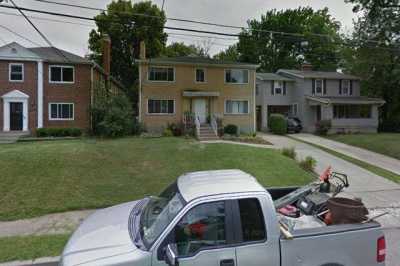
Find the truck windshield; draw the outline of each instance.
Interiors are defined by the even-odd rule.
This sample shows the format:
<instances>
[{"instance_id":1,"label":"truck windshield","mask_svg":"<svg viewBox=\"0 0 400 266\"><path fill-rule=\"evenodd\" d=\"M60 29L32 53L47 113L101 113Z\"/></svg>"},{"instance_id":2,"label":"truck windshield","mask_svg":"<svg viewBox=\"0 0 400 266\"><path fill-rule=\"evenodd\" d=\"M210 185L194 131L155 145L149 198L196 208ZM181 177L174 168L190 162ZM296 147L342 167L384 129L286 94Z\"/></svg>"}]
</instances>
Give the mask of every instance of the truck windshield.
<instances>
[{"instance_id":1,"label":"truck windshield","mask_svg":"<svg viewBox=\"0 0 400 266\"><path fill-rule=\"evenodd\" d=\"M171 185L157 197L150 197L150 199L143 210L140 220L140 233L142 237L143 242L147 248L149 248L170 223L174 218L186 204L184 200L180 194L176 183Z\"/></svg>"}]
</instances>

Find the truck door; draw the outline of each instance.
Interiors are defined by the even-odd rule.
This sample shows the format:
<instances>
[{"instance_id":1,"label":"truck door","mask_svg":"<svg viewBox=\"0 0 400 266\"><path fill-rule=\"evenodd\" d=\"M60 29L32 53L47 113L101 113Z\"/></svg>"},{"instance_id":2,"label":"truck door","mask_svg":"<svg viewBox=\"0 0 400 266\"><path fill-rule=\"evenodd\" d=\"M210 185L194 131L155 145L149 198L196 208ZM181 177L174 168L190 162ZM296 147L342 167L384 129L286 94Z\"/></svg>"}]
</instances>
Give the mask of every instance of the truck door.
<instances>
[{"instance_id":1,"label":"truck door","mask_svg":"<svg viewBox=\"0 0 400 266\"><path fill-rule=\"evenodd\" d=\"M190 209L175 226L169 235L170 243L175 243L177 247L179 266L236 266L236 260L235 247L229 246L233 238L233 233L227 222L231 219L227 219L230 207L229 202L223 201L216 201L218 202L203 203ZM163 262L154 263L153 259L153 265L167 265ZM160 248L163 248L161 244Z\"/></svg>"},{"instance_id":2,"label":"truck door","mask_svg":"<svg viewBox=\"0 0 400 266\"><path fill-rule=\"evenodd\" d=\"M246 198L235 200L233 209L234 221L237 221L235 240L237 242L236 253L238 266L273 266L280 265L279 242L279 236L272 234L276 230L271 230L271 235L268 235L268 226L272 227L274 225L268 223L268 221L272 220L271 217L265 217L263 209L274 208L273 206L266 206L266 204L270 204L265 198L259 197L261 198Z\"/></svg>"}]
</instances>

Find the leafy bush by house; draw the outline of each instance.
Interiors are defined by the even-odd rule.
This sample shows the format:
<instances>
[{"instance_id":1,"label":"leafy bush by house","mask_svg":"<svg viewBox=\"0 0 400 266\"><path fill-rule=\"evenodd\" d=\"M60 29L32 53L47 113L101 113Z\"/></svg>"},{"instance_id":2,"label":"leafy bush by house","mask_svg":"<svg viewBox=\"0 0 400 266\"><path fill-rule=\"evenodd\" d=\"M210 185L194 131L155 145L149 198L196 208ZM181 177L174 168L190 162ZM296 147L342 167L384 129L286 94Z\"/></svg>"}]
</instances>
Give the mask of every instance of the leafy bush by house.
<instances>
[{"instance_id":1,"label":"leafy bush by house","mask_svg":"<svg viewBox=\"0 0 400 266\"><path fill-rule=\"evenodd\" d=\"M37 129L36 132L37 137L78 137L82 135L82 130L78 128L39 128L41 129Z\"/></svg>"},{"instance_id":2,"label":"leafy bush by house","mask_svg":"<svg viewBox=\"0 0 400 266\"><path fill-rule=\"evenodd\" d=\"M315 170L316 165L316 161L313 157L309 156L307 156L307 157L299 162L300 167L307 171L312 172Z\"/></svg>"},{"instance_id":3,"label":"leafy bush by house","mask_svg":"<svg viewBox=\"0 0 400 266\"><path fill-rule=\"evenodd\" d=\"M272 133L279 135L283 135L287 133L287 122L283 114L271 114L268 121L269 121L269 127Z\"/></svg>"},{"instance_id":4,"label":"leafy bush by house","mask_svg":"<svg viewBox=\"0 0 400 266\"><path fill-rule=\"evenodd\" d=\"M232 124L228 124L228 125L224 127L224 132L225 134L236 135L238 134L238 128L237 126Z\"/></svg>"},{"instance_id":5,"label":"leafy bush by house","mask_svg":"<svg viewBox=\"0 0 400 266\"><path fill-rule=\"evenodd\" d=\"M184 129L184 128L183 124L180 124L170 123L167 125L167 129L168 129L172 132L173 136L182 136Z\"/></svg>"},{"instance_id":6,"label":"leafy bush by house","mask_svg":"<svg viewBox=\"0 0 400 266\"><path fill-rule=\"evenodd\" d=\"M174 136L172 130L168 128L166 128L165 130L164 128L163 135L165 137L170 137Z\"/></svg>"},{"instance_id":7,"label":"leafy bush by house","mask_svg":"<svg viewBox=\"0 0 400 266\"><path fill-rule=\"evenodd\" d=\"M290 148L283 148L281 151L283 155L290 158L295 160L297 156L297 154L294 148L292 147Z\"/></svg>"},{"instance_id":8,"label":"leafy bush by house","mask_svg":"<svg viewBox=\"0 0 400 266\"><path fill-rule=\"evenodd\" d=\"M108 137L118 137L131 134L133 133L134 125L138 122L133 119L133 112L132 105L126 96L117 95L119 96L114 96L108 99L104 99L100 100L93 106L91 110L93 121L93 134L96 135ZM141 132L135 132L139 134Z\"/></svg>"},{"instance_id":9,"label":"leafy bush by house","mask_svg":"<svg viewBox=\"0 0 400 266\"><path fill-rule=\"evenodd\" d=\"M331 120L322 120L316 123L316 134L324 136L327 135L327 134L331 128Z\"/></svg>"}]
</instances>

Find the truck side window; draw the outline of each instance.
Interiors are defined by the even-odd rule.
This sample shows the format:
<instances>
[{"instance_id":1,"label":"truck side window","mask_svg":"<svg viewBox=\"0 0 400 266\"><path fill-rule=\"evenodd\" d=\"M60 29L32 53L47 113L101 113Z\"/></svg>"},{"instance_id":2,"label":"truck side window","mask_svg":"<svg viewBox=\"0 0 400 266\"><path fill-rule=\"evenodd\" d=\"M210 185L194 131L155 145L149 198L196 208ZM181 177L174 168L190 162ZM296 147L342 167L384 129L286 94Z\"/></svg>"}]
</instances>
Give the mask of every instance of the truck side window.
<instances>
[{"instance_id":1,"label":"truck side window","mask_svg":"<svg viewBox=\"0 0 400 266\"><path fill-rule=\"evenodd\" d=\"M258 199L253 198L249 199L242 199L238 200L240 213L242 231L243 235L243 242L260 241L266 239L265 225L262 210Z\"/></svg>"},{"instance_id":2,"label":"truck side window","mask_svg":"<svg viewBox=\"0 0 400 266\"><path fill-rule=\"evenodd\" d=\"M226 244L225 213L225 202L214 202L199 205L190 210L181 220L176 226L174 230L177 247L179 256L189 256L195 254L198 250L206 248L224 245Z\"/></svg>"}]
</instances>

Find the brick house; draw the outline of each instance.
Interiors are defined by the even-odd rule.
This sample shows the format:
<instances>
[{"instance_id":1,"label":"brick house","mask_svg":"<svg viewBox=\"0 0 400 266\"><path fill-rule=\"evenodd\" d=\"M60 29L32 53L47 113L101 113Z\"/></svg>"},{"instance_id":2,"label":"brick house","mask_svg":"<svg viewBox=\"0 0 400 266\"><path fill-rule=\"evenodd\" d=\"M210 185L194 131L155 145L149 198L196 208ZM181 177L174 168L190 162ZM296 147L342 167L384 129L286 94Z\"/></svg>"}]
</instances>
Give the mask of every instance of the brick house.
<instances>
[{"instance_id":1,"label":"brick house","mask_svg":"<svg viewBox=\"0 0 400 266\"><path fill-rule=\"evenodd\" d=\"M187 123L188 116L195 120L197 134L200 139L212 138L217 135L216 120L221 121L223 125L233 124L237 126L239 131L248 133L255 131L255 91L256 69L258 65L244 63L224 61L207 58L190 56L186 57L154 58L146 58L144 45L142 42L141 57L139 64L139 75L140 79L139 94L139 118L149 131L161 131L166 128L169 123L182 124Z\"/></svg>"},{"instance_id":2,"label":"brick house","mask_svg":"<svg viewBox=\"0 0 400 266\"><path fill-rule=\"evenodd\" d=\"M105 57L104 69L87 59L57 48L47 47L27 48L13 41L13 43L0 47L0 132L19 131L29 134L34 133L37 128L58 127L73 127L80 128L85 131L90 128L90 121L89 108L94 99L99 92L99 88L109 88L118 89L121 85L108 75L109 71L109 56ZM105 86L106 82L112 86Z\"/></svg>"}]
</instances>

